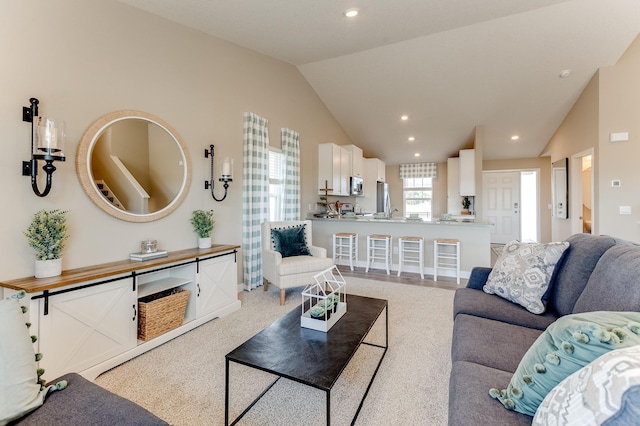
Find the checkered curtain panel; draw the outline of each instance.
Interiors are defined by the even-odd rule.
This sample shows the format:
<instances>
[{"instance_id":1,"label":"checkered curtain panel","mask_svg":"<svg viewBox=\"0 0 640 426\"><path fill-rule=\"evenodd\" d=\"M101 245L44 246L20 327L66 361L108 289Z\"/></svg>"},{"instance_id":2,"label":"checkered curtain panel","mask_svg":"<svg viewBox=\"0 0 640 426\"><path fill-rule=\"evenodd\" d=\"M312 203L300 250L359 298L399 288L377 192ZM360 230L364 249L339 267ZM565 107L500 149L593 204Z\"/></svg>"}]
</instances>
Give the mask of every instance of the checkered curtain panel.
<instances>
[{"instance_id":1,"label":"checkered curtain panel","mask_svg":"<svg viewBox=\"0 0 640 426\"><path fill-rule=\"evenodd\" d=\"M428 163L422 163L400 164L400 179L409 178L437 178L437 163L433 162Z\"/></svg>"},{"instance_id":2,"label":"checkered curtain panel","mask_svg":"<svg viewBox=\"0 0 640 426\"><path fill-rule=\"evenodd\" d=\"M269 140L268 135L268 120L251 113L245 113L244 118L243 168L243 225L242 240L243 262L243 280L245 291L254 289L262 284L261 233L261 223L268 220L268 196L269 192L268 155Z\"/></svg>"},{"instance_id":3,"label":"checkered curtain panel","mask_svg":"<svg viewBox=\"0 0 640 426\"><path fill-rule=\"evenodd\" d=\"M281 128L281 135L282 152L284 159L284 190L282 206L282 219L285 221L296 220L300 220L300 161L299 138L299 133L287 128Z\"/></svg>"}]
</instances>

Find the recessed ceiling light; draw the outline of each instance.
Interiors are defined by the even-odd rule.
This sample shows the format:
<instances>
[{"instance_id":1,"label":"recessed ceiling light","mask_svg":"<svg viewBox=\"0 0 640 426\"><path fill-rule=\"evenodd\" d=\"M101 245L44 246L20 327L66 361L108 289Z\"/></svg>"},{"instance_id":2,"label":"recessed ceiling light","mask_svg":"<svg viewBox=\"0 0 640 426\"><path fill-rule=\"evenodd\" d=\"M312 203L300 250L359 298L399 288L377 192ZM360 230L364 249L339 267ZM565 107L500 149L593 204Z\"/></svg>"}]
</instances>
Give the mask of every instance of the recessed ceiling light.
<instances>
[{"instance_id":1,"label":"recessed ceiling light","mask_svg":"<svg viewBox=\"0 0 640 426\"><path fill-rule=\"evenodd\" d=\"M571 74L571 70L567 69L566 70L562 70L559 74L559 77L562 78L566 78L570 76Z\"/></svg>"},{"instance_id":2,"label":"recessed ceiling light","mask_svg":"<svg viewBox=\"0 0 640 426\"><path fill-rule=\"evenodd\" d=\"M414 157L420 157L420 153L416 153L415 152Z\"/></svg>"},{"instance_id":3,"label":"recessed ceiling light","mask_svg":"<svg viewBox=\"0 0 640 426\"><path fill-rule=\"evenodd\" d=\"M359 14L359 10L354 8L353 8L346 10L344 13L345 16L349 18L352 18L358 15Z\"/></svg>"},{"instance_id":4,"label":"recessed ceiling light","mask_svg":"<svg viewBox=\"0 0 640 426\"><path fill-rule=\"evenodd\" d=\"M517 135L515 135L511 137L511 140L515 140L514 141L519 139L520 137Z\"/></svg>"},{"instance_id":5,"label":"recessed ceiling light","mask_svg":"<svg viewBox=\"0 0 640 426\"><path fill-rule=\"evenodd\" d=\"M402 118L400 119L404 121L408 120L409 117L407 115L403 115L399 118Z\"/></svg>"},{"instance_id":6,"label":"recessed ceiling light","mask_svg":"<svg viewBox=\"0 0 640 426\"><path fill-rule=\"evenodd\" d=\"M415 141L415 137L412 136L407 139L410 141Z\"/></svg>"}]
</instances>

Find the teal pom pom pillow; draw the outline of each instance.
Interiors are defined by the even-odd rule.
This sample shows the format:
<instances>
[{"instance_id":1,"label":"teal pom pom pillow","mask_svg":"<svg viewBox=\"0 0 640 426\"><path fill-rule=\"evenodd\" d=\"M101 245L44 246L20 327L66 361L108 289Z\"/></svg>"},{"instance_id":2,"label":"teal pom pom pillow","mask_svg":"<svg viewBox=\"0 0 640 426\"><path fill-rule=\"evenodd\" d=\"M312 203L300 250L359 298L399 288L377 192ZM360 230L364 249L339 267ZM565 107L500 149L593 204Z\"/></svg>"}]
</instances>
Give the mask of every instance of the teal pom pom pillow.
<instances>
[{"instance_id":1,"label":"teal pom pom pillow","mask_svg":"<svg viewBox=\"0 0 640 426\"><path fill-rule=\"evenodd\" d=\"M281 253L282 257L300 256L305 255L310 255L306 240L305 231L306 225L299 225L286 228L274 229L271 230L272 240L274 249Z\"/></svg>"},{"instance_id":2,"label":"teal pom pom pillow","mask_svg":"<svg viewBox=\"0 0 640 426\"><path fill-rule=\"evenodd\" d=\"M508 409L532 416L549 392L568 376L579 370L602 355L611 351L640 344L640 312L619 312L599 311L564 316L549 326L524 355L506 390L490 389L488 394L497 399Z\"/></svg>"}]
</instances>

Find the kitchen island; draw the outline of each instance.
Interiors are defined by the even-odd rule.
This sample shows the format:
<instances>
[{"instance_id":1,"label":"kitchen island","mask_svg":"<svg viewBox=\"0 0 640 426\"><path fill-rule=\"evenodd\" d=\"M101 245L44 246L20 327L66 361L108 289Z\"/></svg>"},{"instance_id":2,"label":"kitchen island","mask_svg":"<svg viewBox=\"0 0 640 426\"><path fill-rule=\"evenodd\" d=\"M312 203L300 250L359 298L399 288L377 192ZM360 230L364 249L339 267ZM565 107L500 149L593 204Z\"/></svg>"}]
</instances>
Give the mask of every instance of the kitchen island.
<instances>
[{"instance_id":1,"label":"kitchen island","mask_svg":"<svg viewBox=\"0 0 640 426\"><path fill-rule=\"evenodd\" d=\"M366 236L372 234L387 234L392 236L392 269L397 271L398 265L398 238L402 236L418 236L424 238L424 274L433 275L433 241L437 238L459 239L461 246L461 278L468 278L472 268L476 266L490 267L490 240L491 224L484 222L445 221L414 221L406 219L346 218L313 218L312 236L314 245L326 248L328 256L333 256L332 235L339 232L353 232L358 234L359 249L357 267L366 267ZM418 266L403 266L403 271L412 272L418 272ZM454 276L454 271L440 270L438 275L445 276ZM346 261L337 260L336 264L346 264ZM383 267L375 264L371 267Z\"/></svg>"}]
</instances>

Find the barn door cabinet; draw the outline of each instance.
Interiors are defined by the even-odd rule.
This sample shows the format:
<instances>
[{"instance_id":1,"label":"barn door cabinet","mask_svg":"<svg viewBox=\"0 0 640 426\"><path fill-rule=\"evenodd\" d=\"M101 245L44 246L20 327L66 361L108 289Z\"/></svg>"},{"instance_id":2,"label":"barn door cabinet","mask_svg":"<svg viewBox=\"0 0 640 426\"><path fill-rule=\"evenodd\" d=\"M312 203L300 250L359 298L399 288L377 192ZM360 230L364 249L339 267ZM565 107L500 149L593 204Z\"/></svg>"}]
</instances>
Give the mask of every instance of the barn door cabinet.
<instances>
[{"instance_id":1,"label":"barn door cabinet","mask_svg":"<svg viewBox=\"0 0 640 426\"><path fill-rule=\"evenodd\" d=\"M44 355L38 366L45 369L47 378L52 379L68 372L77 372L92 380L103 372L215 318L225 315L240 308L237 292L237 246L215 245L208 249L193 249L171 252L168 257L141 262L122 261L65 271L58 277L39 279L31 277L0 283L6 296L24 289L29 296L21 301L30 307L31 333L38 336L33 348ZM163 291L177 288L189 290L189 297L182 325L147 341L137 340L139 315L138 299Z\"/></svg>"}]
</instances>

